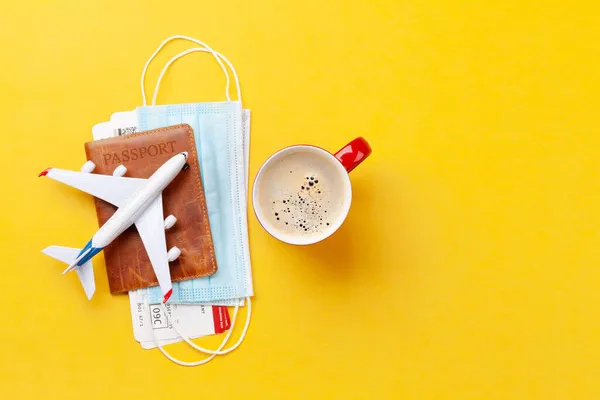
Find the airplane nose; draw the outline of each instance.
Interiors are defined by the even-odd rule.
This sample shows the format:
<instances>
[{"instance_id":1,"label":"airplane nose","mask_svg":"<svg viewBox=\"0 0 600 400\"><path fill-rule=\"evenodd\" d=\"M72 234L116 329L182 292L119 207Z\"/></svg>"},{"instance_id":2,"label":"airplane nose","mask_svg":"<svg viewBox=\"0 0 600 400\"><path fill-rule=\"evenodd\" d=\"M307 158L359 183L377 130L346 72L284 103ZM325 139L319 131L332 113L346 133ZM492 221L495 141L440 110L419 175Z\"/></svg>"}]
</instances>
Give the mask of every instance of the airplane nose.
<instances>
[{"instance_id":1,"label":"airplane nose","mask_svg":"<svg viewBox=\"0 0 600 400\"><path fill-rule=\"evenodd\" d=\"M185 160L187 160L188 154L188 152L184 152L180 153L185 157Z\"/></svg>"}]
</instances>

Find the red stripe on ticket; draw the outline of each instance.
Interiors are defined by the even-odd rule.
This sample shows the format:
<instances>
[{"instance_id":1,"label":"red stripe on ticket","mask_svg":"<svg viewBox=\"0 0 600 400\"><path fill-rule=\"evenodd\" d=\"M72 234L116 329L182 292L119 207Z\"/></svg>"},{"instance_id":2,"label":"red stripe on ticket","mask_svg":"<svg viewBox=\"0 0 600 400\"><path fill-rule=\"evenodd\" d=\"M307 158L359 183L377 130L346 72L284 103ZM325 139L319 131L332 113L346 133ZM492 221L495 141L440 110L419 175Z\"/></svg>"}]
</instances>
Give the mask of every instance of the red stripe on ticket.
<instances>
[{"instance_id":1,"label":"red stripe on ticket","mask_svg":"<svg viewBox=\"0 0 600 400\"><path fill-rule=\"evenodd\" d=\"M225 321L224 323L226 327L225 329L227 330L231 327L230 318L230 317L227 306L226 308L225 306L225 311L224 315Z\"/></svg>"},{"instance_id":2,"label":"red stripe on ticket","mask_svg":"<svg viewBox=\"0 0 600 400\"><path fill-rule=\"evenodd\" d=\"M214 324L215 334L219 334L227 331L230 327L230 319L228 309L226 306L212 306L212 311Z\"/></svg>"}]
</instances>

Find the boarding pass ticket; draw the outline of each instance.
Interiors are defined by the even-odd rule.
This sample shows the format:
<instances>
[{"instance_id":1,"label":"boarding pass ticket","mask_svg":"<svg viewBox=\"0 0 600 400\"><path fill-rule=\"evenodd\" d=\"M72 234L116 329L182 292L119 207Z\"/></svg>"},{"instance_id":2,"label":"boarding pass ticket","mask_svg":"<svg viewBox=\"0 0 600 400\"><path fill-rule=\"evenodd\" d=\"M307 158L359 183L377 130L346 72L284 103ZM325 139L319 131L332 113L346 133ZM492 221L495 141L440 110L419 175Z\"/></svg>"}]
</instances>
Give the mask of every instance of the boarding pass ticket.
<instances>
[{"instance_id":1,"label":"boarding pass ticket","mask_svg":"<svg viewBox=\"0 0 600 400\"><path fill-rule=\"evenodd\" d=\"M163 307L159 304L148 304L145 297L138 291L130 291L130 303L134 336L135 340L141 343L142 347L147 349L156 347L155 339L162 345L181 341L179 335L173 328L173 324L177 324L178 331L186 336L193 338L222 333L230 328L231 323L227 307L223 306L192 305L172 304L168 303Z\"/></svg>"}]
</instances>

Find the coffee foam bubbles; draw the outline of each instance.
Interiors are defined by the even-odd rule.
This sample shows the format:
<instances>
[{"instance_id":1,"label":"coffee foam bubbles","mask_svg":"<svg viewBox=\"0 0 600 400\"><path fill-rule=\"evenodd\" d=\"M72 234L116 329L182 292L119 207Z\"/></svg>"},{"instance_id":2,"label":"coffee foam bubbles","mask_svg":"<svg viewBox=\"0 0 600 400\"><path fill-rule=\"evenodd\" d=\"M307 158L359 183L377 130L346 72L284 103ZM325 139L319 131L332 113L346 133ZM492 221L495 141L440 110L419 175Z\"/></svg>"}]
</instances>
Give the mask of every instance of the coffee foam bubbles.
<instances>
[{"instance_id":1,"label":"coffee foam bubbles","mask_svg":"<svg viewBox=\"0 0 600 400\"><path fill-rule=\"evenodd\" d=\"M305 151L299 149L282 156L266 167L258 189L258 199L266 221L273 229L289 235L320 236L329 229L338 220L344 197L344 188L339 175L344 172L334 166L328 155Z\"/></svg>"}]
</instances>

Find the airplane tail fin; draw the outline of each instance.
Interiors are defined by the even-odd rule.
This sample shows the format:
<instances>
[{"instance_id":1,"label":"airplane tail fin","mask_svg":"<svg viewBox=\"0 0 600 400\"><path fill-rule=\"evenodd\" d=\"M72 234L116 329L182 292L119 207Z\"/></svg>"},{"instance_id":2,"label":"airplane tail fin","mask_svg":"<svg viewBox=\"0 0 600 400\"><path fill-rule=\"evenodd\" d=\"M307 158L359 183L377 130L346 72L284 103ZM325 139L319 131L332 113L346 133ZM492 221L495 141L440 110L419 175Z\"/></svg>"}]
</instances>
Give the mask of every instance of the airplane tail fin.
<instances>
[{"instance_id":1,"label":"airplane tail fin","mask_svg":"<svg viewBox=\"0 0 600 400\"><path fill-rule=\"evenodd\" d=\"M50 246L41 251L45 254L69 265L69 266L73 265L76 261L81 249L58 246ZM91 299L95 291L95 283L93 269L91 260L89 260L81 266L75 268L88 299Z\"/></svg>"}]
</instances>

